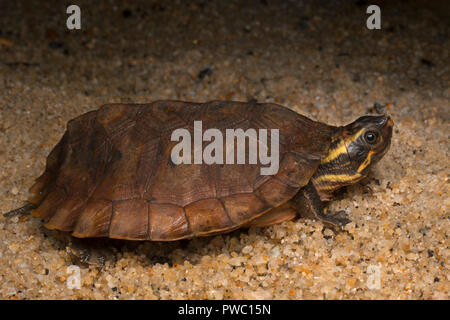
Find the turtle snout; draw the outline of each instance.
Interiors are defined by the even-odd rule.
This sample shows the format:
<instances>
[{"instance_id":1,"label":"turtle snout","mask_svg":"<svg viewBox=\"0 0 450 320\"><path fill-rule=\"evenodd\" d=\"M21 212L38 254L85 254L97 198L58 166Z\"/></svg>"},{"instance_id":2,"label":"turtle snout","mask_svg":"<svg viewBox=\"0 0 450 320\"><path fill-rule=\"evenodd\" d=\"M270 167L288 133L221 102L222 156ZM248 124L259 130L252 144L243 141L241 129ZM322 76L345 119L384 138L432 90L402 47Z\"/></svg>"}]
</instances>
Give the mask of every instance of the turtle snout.
<instances>
[{"instance_id":1,"label":"turtle snout","mask_svg":"<svg viewBox=\"0 0 450 320\"><path fill-rule=\"evenodd\" d=\"M394 123L390 116L384 116L384 120L382 124L382 133L385 138L390 140L392 134Z\"/></svg>"}]
</instances>

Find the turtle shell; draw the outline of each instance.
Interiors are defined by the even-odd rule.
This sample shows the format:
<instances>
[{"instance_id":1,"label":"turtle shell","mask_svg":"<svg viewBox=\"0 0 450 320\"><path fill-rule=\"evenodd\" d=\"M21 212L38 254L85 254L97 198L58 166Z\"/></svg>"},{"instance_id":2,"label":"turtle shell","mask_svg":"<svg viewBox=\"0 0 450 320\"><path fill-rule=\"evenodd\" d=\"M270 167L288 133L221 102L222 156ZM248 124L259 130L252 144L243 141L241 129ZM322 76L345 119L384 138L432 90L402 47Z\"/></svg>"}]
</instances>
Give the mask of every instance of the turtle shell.
<instances>
[{"instance_id":1,"label":"turtle shell","mask_svg":"<svg viewBox=\"0 0 450 320\"><path fill-rule=\"evenodd\" d=\"M88 112L68 122L65 134L48 156L45 171L30 189L32 196L29 201L39 206L31 213L45 220L47 228L71 232L74 237L108 237L117 239L167 241L226 232L239 228L291 199L310 179L329 148L333 127L311 120L280 105L236 102L214 101L206 103L195 103L175 101L157 101L149 104L108 104L95 111ZM172 131L179 128L188 129L193 137L194 121L202 120L203 129L216 128L225 134L225 129L279 129L279 171L274 175L260 175L261 164L186 164L174 165L170 157L172 148L179 142L171 141Z\"/></svg>"}]
</instances>

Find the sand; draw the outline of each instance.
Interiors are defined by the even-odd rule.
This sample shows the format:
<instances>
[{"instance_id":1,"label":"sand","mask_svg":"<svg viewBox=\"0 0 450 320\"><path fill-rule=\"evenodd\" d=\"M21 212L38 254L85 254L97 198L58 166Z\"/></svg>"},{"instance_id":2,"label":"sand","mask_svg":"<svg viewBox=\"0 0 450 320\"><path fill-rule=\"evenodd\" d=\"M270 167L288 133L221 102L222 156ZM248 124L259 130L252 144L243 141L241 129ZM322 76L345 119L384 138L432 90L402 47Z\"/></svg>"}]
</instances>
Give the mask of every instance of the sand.
<instances>
[{"instance_id":1,"label":"sand","mask_svg":"<svg viewBox=\"0 0 450 320\"><path fill-rule=\"evenodd\" d=\"M382 2L382 30L368 30L365 26L365 1L303 3L299 1L279 3L268 1L183 1L156 3L135 0L128 5L113 1L92 5L87 1L79 1L82 12L82 30L69 31L65 28L66 12L60 1L2 1L0 8L0 213L23 205L29 187L44 168L46 156L62 135L68 120L108 102L144 103L160 99L203 101L217 99L279 103L314 119L336 125L345 124L366 113L377 103L385 107L396 123L391 149L364 182L348 188L344 194L330 205L330 210L347 210L353 222L336 235L319 222L301 219L266 228L253 228L212 237L172 243L108 243L115 253L107 258L102 268L81 263L72 257L66 241L45 232L39 219L27 215L10 218L0 217L0 299L448 299L450 286L449 261L450 202L449 197L449 85L450 77L448 8L431 1L411 1L401 5ZM74 284L71 264L80 275L80 288L69 288Z\"/></svg>"}]
</instances>

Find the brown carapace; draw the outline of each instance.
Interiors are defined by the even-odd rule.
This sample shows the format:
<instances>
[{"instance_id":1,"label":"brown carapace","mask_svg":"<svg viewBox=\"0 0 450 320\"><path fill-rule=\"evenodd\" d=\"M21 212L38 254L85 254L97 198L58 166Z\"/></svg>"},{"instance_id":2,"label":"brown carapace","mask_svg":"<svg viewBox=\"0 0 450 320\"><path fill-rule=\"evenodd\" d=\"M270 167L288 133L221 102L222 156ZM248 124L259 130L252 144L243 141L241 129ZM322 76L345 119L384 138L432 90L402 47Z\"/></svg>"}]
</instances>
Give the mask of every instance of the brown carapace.
<instances>
[{"instance_id":1,"label":"brown carapace","mask_svg":"<svg viewBox=\"0 0 450 320\"><path fill-rule=\"evenodd\" d=\"M344 213L324 214L322 201L331 199L332 194L337 188L356 182L366 175L367 169L382 157L390 145L393 124L388 116L365 116L344 127L335 127L311 120L279 105L217 101L205 103L192 103L176 101L158 101L150 104L109 104L69 121L65 134L48 156L45 171L30 189L32 196L26 206L14 212L31 210L32 214L45 220L47 228L70 232L75 237L104 237L133 240L169 241L228 232L241 227L271 225L300 216L313 217L333 226L341 226L349 222ZM216 128L225 133L225 129L279 129L279 171L273 175L260 175L261 164L174 164L171 160L171 150L177 142L171 141L171 134L175 129L186 128L193 134L193 123L202 120L203 129Z\"/></svg>"}]
</instances>

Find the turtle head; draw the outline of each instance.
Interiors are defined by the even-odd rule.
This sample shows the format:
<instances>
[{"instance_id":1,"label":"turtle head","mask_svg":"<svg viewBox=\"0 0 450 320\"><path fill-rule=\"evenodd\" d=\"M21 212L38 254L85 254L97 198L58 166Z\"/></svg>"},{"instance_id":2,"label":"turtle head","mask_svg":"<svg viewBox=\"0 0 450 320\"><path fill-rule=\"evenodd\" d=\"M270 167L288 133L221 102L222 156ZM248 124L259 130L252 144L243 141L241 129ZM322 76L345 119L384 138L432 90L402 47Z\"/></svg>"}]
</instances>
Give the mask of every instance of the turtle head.
<instances>
[{"instance_id":1,"label":"turtle head","mask_svg":"<svg viewBox=\"0 0 450 320\"><path fill-rule=\"evenodd\" d=\"M355 121L343 127L338 128L331 144L327 155L323 158L319 167L313 178L313 182L320 194L326 199L332 192L343 186L357 182L367 175L369 168L379 161L389 149L392 135L393 122L389 116L382 116L364 116L359 118Z\"/></svg>"},{"instance_id":2,"label":"turtle head","mask_svg":"<svg viewBox=\"0 0 450 320\"><path fill-rule=\"evenodd\" d=\"M344 127L343 129L341 138L346 146L346 150L349 160L352 165L354 174L366 175L369 168L379 161L389 149L391 141L393 125L393 122L389 116L363 116L352 123Z\"/></svg>"}]
</instances>

